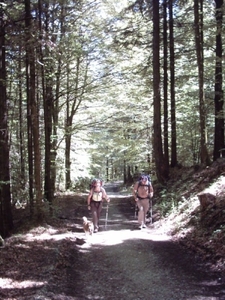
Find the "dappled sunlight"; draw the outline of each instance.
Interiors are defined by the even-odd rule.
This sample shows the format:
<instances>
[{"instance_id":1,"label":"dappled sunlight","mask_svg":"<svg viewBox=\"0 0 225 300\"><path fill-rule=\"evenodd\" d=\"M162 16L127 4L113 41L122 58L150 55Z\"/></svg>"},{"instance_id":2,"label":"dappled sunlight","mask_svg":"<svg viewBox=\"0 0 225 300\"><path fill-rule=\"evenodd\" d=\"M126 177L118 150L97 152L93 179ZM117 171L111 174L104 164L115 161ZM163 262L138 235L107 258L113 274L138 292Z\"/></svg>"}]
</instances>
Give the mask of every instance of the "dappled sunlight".
<instances>
[{"instance_id":1,"label":"dappled sunlight","mask_svg":"<svg viewBox=\"0 0 225 300\"><path fill-rule=\"evenodd\" d=\"M112 201L116 199L119 200L123 201L121 200L127 200L128 198L128 196L126 195L121 195L117 196L119 195L115 193L111 193L109 192L107 193L109 197L111 200ZM131 194L130 198L134 197L132 195Z\"/></svg>"},{"instance_id":2,"label":"dappled sunlight","mask_svg":"<svg viewBox=\"0 0 225 300\"><path fill-rule=\"evenodd\" d=\"M58 204L61 208L59 217L17 235L8 239L3 250L5 257L2 256L2 271L0 281L0 299L15 299L19 293L25 299L74 299L111 299L111 291L115 291L115 299L129 299L130 294L134 299L138 299L139 295L150 295L150 299L175 299L172 295L187 295L186 300L208 299L217 300L211 297L222 288L221 283L214 278L213 282L206 275L197 277L197 273L193 273L192 262L189 266L189 258L184 255L179 246L174 243L170 234L169 222L165 222L153 216L153 225L149 216L146 220L147 228L138 229L138 219L134 211L134 205L130 196L115 195L109 192L110 201L107 212L105 201L99 222L99 231L92 235L86 234L83 229L82 217L86 216L91 222L92 218L91 212L87 210L86 203L82 198L71 198L69 202L63 199ZM185 227L185 218L181 219L174 214L171 223L184 224L183 232L187 233L191 230L190 226ZM186 201L181 208L185 212L191 206L197 209L197 200L194 206ZM206 294L211 296L207 298L201 290L207 289ZM143 287L146 290L140 293L139 287Z\"/></svg>"},{"instance_id":3,"label":"dappled sunlight","mask_svg":"<svg viewBox=\"0 0 225 300\"><path fill-rule=\"evenodd\" d=\"M187 300L218 300L218 297L206 296L193 296L195 297L187 298Z\"/></svg>"},{"instance_id":4,"label":"dappled sunlight","mask_svg":"<svg viewBox=\"0 0 225 300\"><path fill-rule=\"evenodd\" d=\"M117 245L122 243L128 240L136 239L154 241L167 241L171 239L171 237L165 234L164 231L159 229L160 228L155 229L154 226L149 226L148 228L140 230L134 227L134 222L130 221L123 222L125 226L129 226L132 228L120 229L116 227L120 225L110 225L109 223L107 227L101 226L99 232L95 233L91 236L87 235L83 232L82 226L81 225L78 232L66 231L66 227L64 232L60 232L52 227L46 228L38 227L23 235L20 235L20 239L27 243L31 243L35 241L50 241L48 240L57 241L70 240L71 242L75 242L79 239L81 239L85 242L81 245L78 245L82 248L87 248L92 245L96 245L101 244L102 246ZM24 249L29 247L28 244L17 244Z\"/></svg>"},{"instance_id":5,"label":"dappled sunlight","mask_svg":"<svg viewBox=\"0 0 225 300\"><path fill-rule=\"evenodd\" d=\"M92 236L88 237L88 243L81 246L81 248L88 248L92 245L110 246L115 245L121 244L126 241L128 240L132 240L136 239L154 241L167 241L171 240L171 237L162 233L157 232L157 233L153 230L146 228L148 229L138 230L139 229L133 230L129 229L115 230L111 230L101 231L96 234Z\"/></svg>"},{"instance_id":6,"label":"dappled sunlight","mask_svg":"<svg viewBox=\"0 0 225 300\"><path fill-rule=\"evenodd\" d=\"M43 241L51 240L56 241L61 241L67 239L76 242L77 239L83 239L88 243L84 243L83 247L88 247L92 244L110 245L115 245L120 244L127 240L138 239L153 241L167 241L171 239L171 237L165 234L158 229L157 231L151 228L141 229L143 230L133 229L129 229L111 230L110 225L106 228L102 227L102 231L97 232L91 236L87 236L83 231L79 232L73 232L69 231L64 233L60 233L56 230L51 229L50 232L47 228L46 231L39 234L37 231L32 233L30 232L20 237L26 242ZM24 249L28 247L27 245L21 245Z\"/></svg>"},{"instance_id":7,"label":"dappled sunlight","mask_svg":"<svg viewBox=\"0 0 225 300\"><path fill-rule=\"evenodd\" d=\"M43 281L34 281L28 280L20 281L14 280L10 278L0 278L0 285L1 289L13 289L11 288L22 289L29 288L40 287L46 285L47 282Z\"/></svg>"},{"instance_id":8,"label":"dappled sunlight","mask_svg":"<svg viewBox=\"0 0 225 300\"><path fill-rule=\"evenodd\" d=\"M50 234L47 232L46 232L39 235L35 234L29 234L25 235L24 240L28 242L38 241L51 240L59 241L67 238L76 240L76 236L71 232L59 234Z\"/></svg>"},{"instance_id":9,"label":"dappled sunlight","mask_svg":"<svg viewBox=\"0 0 225 300\"><path fill-rule=\"evenodd\" d=\"M51 226L46 227L41 227L41 226L31 230L26 234L20 235L20 239L27 243L46 241L52 240L53 241L58 241L69 240L72 242L77 243L78 240L83 240L83 243L78 245L80 249L86 249L94 245L109 246L122 244L126 241L136 239L153 241L168 241L172 238L165 234L163 229L155 228L154 229L154 225L150 225L145 229L141 230L137 229L137 221L133 220L121 221L118 214L113 214L114 219L112 223L109 219L107 227L102 225L99 232L92 235L93 236L87 235L83 232L82 224L78 228L76 223L76 231L68 230L65 227L64 230L60 232L58 229ZM25 248L29 248L29 244L22 244L18 243L17 247ZM70 224L70 229L75 228L75 224ZM121 225L128 228L122 229ZM104 220L101 220L103 224Z\"/></svg>"}]
</instances>

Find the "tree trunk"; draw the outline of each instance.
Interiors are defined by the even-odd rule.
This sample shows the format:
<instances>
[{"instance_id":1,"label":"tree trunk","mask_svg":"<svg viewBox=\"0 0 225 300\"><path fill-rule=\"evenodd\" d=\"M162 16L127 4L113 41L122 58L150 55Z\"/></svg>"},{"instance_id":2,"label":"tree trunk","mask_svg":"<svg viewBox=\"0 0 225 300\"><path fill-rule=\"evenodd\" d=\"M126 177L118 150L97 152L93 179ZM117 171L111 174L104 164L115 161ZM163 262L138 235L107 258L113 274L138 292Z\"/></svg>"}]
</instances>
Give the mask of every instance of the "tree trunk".
<instances>
[{"instance_id":1,"label":"tree trunk","mask_svg":"<svg viewBox=\"0 0 225 300\"><path fill-rule=\"evenodd\" d=\"M215 119L214 142L214 150L213 157L214 161L220 157L220 150L222 156L225 157L225 151L222 151L224 147L224 117L223 106L224 102L223 98L222 79L222 56L223 52L222 41L222 35L221 37L222 32L223 10L223 0L215 0L216 6L216 20L217 24L216 45L216 57L215 80L215 94L214 98L215 114Z\"/></svg>"},{"instance_id":2,"label":"tree trunk","mask_svg":"<svg viewBox=\"0 0 225 300\"><path fill-rule=\"evenodd\" d=\"M45 175L44 192L46 200L47 200L51 203L53 199L54 195L54 188L52 180L52 157L51 153L52 149L52 145L51 141L52 135L52 105L53 101L52 86L49 86L48 80L47 79L46 93L46 97L44 100L44 104L45 134Z\"/></svg>"},{"instance_id":3,"label":"tree trunk","mask_svg":"<svg viewBox=\"0 0 225 300\"><path fill-rule=\"evenodd\" d=\"M159 25L159 1L153 1L153 86L154 98L153 102L154 108L154 126L153 124L154 132L154 153L156 168L157 177L160 183L164 183L168 177L168 170L163 153L162 147L161 124L161 114L160 91L160 68L159 51L160 41L159 34L160 30Z\"/></svg>"},{"instance_id":4,"label":"tree trunk","mask_svg":"<svg viewBox=\"0 0 225 300\"><path fill-rule=\"evenodd\" d=\"M70 189L71 185L71 174L70 170L71 164L70 158L71 140L71 132L68 131L71 129L71 128L72 127L67 125L67 132L65 138L65 159L66 181L65 180L66 185L66 187L65 185L66 190Z\"/></svg>"},{"instance_id":5,"label":"tree trunk","mask_svg":"<svg viewBox=\"0 0 225 300\"><path fill-rule=\"evenodd\" d=\"M33 175L33 147L32 122L31 109L30 90L29 92L30 79L28 75L29 73L29 62L28 49L28 45L30 37L29 33L30 21L31 17L30 12L30 1L25 1L25 15L26 37L26 75L27 73L26 80L26 84L27 88L26 92L27 96L27 136L28 146L27 144L28 152L28 165L29 181L28 179L29 185L29 194L30 208L30 212L31 216L33 215L34 211L34 197L33 188L34 184Z\"/></svg>"},{"instance_id":6,"label":"tree trunk","mask_svg":"<svg viewBox=\"0 0 225 300\"><path fill-rule=\"evenodd\" d=\"M52 78L52 59L48 60L45 60L45 65L42 63L41 67L42 81L43 96L44 118L45 140L45 157L44 194L45 199L51 204L54 196L54 183L52 179L52 166L53 162L52 157L52 140L53 132L52 134L53 127L52 122L53 124L53 93L52 89L53 85ZM40 35L40 45L39 49L40 57L41 61L44 62L43 55L44 50L45 57L50 57L50 53L48 47L43 50L43 44L42 35ZM38 1L39 7L39 32L43 32L42 25L42 18L41 20L43 14L42 9L42 1L40 0ZM44 32L48 34L49 28L49 21L46 17ZM48 6L50 5L46 4L45 9L47 12Z\"/></svg>"},{"instance_id":7,"label":"tree trunk","mask_svg":"<svg viewBox=\"0 0 225 300\"><path fill-rule=\"evenodd\" d=\"M80 105L82 100L82 96L84 92L86 87L87 71L87 65L84 72L85 73L82 73L81 62L82 61L81 57L78 57L76 61L76 72L74 94L74 98L73 103L70 98L69 100L69 95L67 101L67 105L65 133L66 137L65 136L66 141L65 145L66 149L65 148L66 158L65 164L66 174L66 184L65 182L66 189L70 188L71 184L71 172L70 168L71 164L70 158L71 140L73 132L73 128L72 127L73 123L73 119ZM67 71L67 89L69 92L69 77L70 71L68 66ZM82 79L82 75L83 77L82 88L83 89L79 90L79 84L81 84L79 80Z\"/></svg>"},{"instance_id":8,"label":"tree trunk","mask_svg":"<svg viewBox=\"0 0 225 300\"><path fill-rule=\"evenodd\" d=\"M123 167L123 179L125 185L127 181L126 167L126 161L124 158Z\"/></svg>"},{"instance_id":9,"label":"tree trunk","mask_svg":"<svg viewBox=\"0 0 225 300\"><path fill-rule=\"evenodd\" d=\"M0 101L0 234L3 238L9 235L10 231L13 227L13 222L11 208L10 183L9 160L9 155L8 132L8 112L7 108L6 85L6 75L5 52L5 33L4 14L3 7L4 6L0 5L0 96L1 94Z\"/></svg>"},{"instance_id":10,"label":"tree trunk","mask_svg":"<svg viewBox=\"0 0 225 300\"><path fill-rule=\"evenodd\" d=\"M58 130L59 110L60 88L60 81L62 70L62 64L63 64L61 55L59 55L57 65L58 66L56 74L56 83L55 98L53 102L52 113L53 122L52 127L53 136L52 140L51 159L52 163L51 164L51 177L52 187L55 191L56 183L56 163L57 151L58 137L57 139L58 134ZM60 26L61 32L60 39L63 39L65 32L65 16L64 7L63 5L61 9Z\"/></svg>"},{"instance_id":11,"label":"tree trunk","mask_svg":"<svg viewBox=\"0 0 225 300\"><path fill-rule=\"evenodd\" d=\"M168 168L169 168L169 150L168 131L168 72L168 49L167 42L168 44L167 37L168 37L167 32L167 25L168 27L167 18L167 0L164 0L163 5L163 40L164 60L164 67L163 65L164 73L164 80L163 84L164 88L164 146L165 162Z\"/></svg>"},{"instance_id":12,"label":"tree trunk","mask_svg":"<svg viewBox=\"0 0 225 300\"><path fill-rule=\"evenodd\" d=\"M171 106L171 167L175 167L177 164L177 147L176 120L176 112L175 91L175 77L174 56L174 31L173 10L173 0L169 0L169 25L170 33L169 37L170 43L170 86Z\"/></svg>"},{"instance_id":13,"label":"tree trunk","mask_svg":"<svg viewBox=\"0 0 225 300\"><path fill-rule=\"evenodd\" d=\"M195 40L197 59L198 70L199 94L199 106L200 128L200 151L201 163L207 165L210 163L208 152L206 144L206 119L205 110L204 87L204 65L203 42L203 5L202 0L200 0L200 14L199 11L199 0L194 0L194 12L195 34Z\"/></svg>"},{"instance_id":14,"label":"tree trunk","mask_svg":"<svg viewBox=\"0 0 225 300\"><path fill-rule=\"evenodd\" d=\"M23 125L24 121L23 105L22 86L23 86L22 81L22 67L21 63L22 59L22 55L20 56L19 65L19 74L20 72L19 79L19 134L20 154L20 168L21 182L20 186L24 191L26 186L25 160L25 156L24 147L25 143ZM22 45L20 45L20 46L20 54L22 51L21 49Z\"/></svg>"},{"instance_id":15,"label":"tree trunk","mask_svg":"<svg viewBox=\"0 0 225 300\"><path fill-rule=\"evenodd\" d=\"M32 22L31 24L32 17L30 7L30 0L25 0L25 12L26 16L25 20L26 30L26 38L27 36L26 45L26 66L27 88L27 93L28 113L29 119L28 123L29 131L29 139L28 143L29 151L29 162L33 166L32 155L33 153L34 165L34 174L29 173L31 177L29 178L30 182L30 188L33 184L32 176L34 175L35 187L36 204L37 212L37 217L39 218L43 216L42 205L42 200L41 177L41 163L40 146L39 142L40 138L39 131L39 122L38 105L36 100L35 89L35 55L33 47L32 36Z\"/></svg>"}]
</instances>

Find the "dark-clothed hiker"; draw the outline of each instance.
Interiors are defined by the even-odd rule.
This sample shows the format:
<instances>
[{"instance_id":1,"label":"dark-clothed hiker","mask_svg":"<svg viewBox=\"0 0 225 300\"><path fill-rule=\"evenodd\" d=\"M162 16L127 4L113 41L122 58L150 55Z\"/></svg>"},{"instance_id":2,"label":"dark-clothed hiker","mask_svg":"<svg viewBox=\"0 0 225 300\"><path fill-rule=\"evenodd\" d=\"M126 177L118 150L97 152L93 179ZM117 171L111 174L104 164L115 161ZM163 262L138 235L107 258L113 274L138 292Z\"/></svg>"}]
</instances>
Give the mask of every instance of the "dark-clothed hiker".
<instances>
[{"instance_id":1,"label":"dark-clothed hiker","mask_svg":"<svg viewBox=\"0 0 225 300\"><path fill-rule=\"evenodd\" d=\"M146 215L149 209L149 199L153 197L153 188L150 179L147 175L142 175L139 180L135 184L133 190L133 195L139 210L138 213L138 217L139 229L146 228Z\"/></svg>"}]
</instances>

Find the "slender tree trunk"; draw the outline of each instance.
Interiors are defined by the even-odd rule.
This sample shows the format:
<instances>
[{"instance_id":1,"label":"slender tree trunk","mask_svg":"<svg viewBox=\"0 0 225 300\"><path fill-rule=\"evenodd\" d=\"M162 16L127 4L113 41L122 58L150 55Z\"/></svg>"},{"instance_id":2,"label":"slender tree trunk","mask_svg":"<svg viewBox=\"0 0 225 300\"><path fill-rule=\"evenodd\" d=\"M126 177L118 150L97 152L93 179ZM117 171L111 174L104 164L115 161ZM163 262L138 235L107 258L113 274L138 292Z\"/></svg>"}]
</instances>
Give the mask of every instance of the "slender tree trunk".
<instances>
[{"instance_id":1,"label":"slender tree trunk","mask_svg":"<svg viewBox=\"0 0 225 300\"><path fill-rule=\"evenodd\" d=\"M51 172L52 186L52 188L53 186L55 191L56 181L56 161L57 151L58 137L57 139L58 134L57 134L59 114L59 109L60 89L60 81L62 70L62 60L61 55L59 55L57 63L58 68L56 74L56 85L55 98L53 104L53 109L52 113L53 121L52 127L53 125L52 131L53 129L52 145L51 154L52 156L51 161L52 159ZM60 39L63 39L65 32L65 8L63 5L61 11L60 24L61 32Z\"/></svg>"},{"instance_id":2,"label":"slender tree trunk","mask_svg":"<svg viewBox=\"0 0 225 300\"><path fill-rule=\"evenodd\" d=\"M127 167L127 183L132 183L133 181L132 175L131 172L131 167L129 164Z\"/></svg>"},{"instance_id":3,"label":"slender tree trunk","mask_svg":"<svg viewBox=\"0 0 225 300\"><path fill-rule=\"evenodd\" d=\"M30 153L29 161L33 166L32 157L32 152L34 155L34 171L35 189L37 216L39 218L43 216L42 205L42 200L41 177L41 161L40 146L39 142L40 138L39 131L39 112L37 103L36 99L35 88L35 55L33 47L32 38L32 21L31 23L32 17L30 7L30 0L25 0L25 12L26 16L25 20L27 40L26 43L26 66L27 88L28 116L30 117L28 126L29 124L30 135L28 145ZM32 177L29 179L32 181Z\"/></svg>"},{"instance_id":4,"label":"slender tree trunk","mask_svg":"<svg viewBox=\"0 0 225 300\"><path fill-rule=\"evenodd\" d=\"M54 194L54 188L52 180L52 154L51 156L52 146L51 140L52 134L52 106L53 100L52 87L47 84L46 91L46 97L44 100L44 104L45 134L45 179L44 190L45 198L50 202L52 202Z\"/></svg>"},{"instance_id":5,"label":"slender tree trunk","mask_svg":"<svg viewBox=\"0 0 225 300\"><path fill-rule=\"evenodd\" d=\"M216 6L216 20L217 24L216 45L216 57L215 80L215 95L214 99L215 111L215 121L214 142L214 146L213 159L216 160L220 155L220 150L223 157L225 157L225 151L223 150L224 146L224 116L223 107L224 101L223 97L222 78L222 57L223 53L222 40L222 32L223 10L223 0L215 0Z\"/></svg>"},{"instance_id":6,"label":"slender tree trunk","mask_svg":"<svg viewBox=\"0 0 225 300\"><path fill-rule=\"evenodd\" d=\"M166 165L165 160L163 153L162 146L161 118L160 83L160 61L159 56L160 42L159 31L160 33L159 22L159 0L153 2L153 86L154 98L153 102L154 108L154 153L156 168L157 177L160 183L164 183L168 177L168 169Z\"/></svg>"},{"instance_id":7,"label":"slender tree trunk","mask_svg":"<svg viewBox=\"0 0 225 300\"><path fill-rule=\"evenodd\" d=\"M127 181L126 167L126 159L124 159L123 166L123 179L125 185Z\"/></svg>"},{"instance_id":8,"label":"slender tree trunk","mask_svg":"<svg viewBox=\"0 0 225 300\"><path fill-rule=\"evenodd\" d=\"M163 5L163 33L164 59L164 67L163 65L164 73L164 122L164 148L165 162L167 166L168 169L169 167L169 154L168 129L168 55L167 36L168 36L167 31L168 22L167 21L167 0L164 0Z\"/></svg>"},{"instance_id":9,"label":"slender tree trunk","mask_svg":"<svg viewBox=\"0 0 225 300\"><path fill-rule=\"evenodd\" d=\"M10 231L13 227L13 222L11 208L10 183L9 160L9 155L8 132L8 112L7 107L6 84L6 75L5 52L5 34L4 11L4 6L0 3L0 96L1 94L0 101L0 235L4 237L9 235Z\"/></svg>"},{"instance_id":10,"label":"slender tree trunk","mask_svg":"<svg viewBox=\"0 0 225 300\"><path fill-rule=\"evenodd\" d=\"M69 97L67 97L66 108L66 117L65 136L65 173L66 171L65 178L65 187L67 191L70 188L71 184L71 173L70 171L71 163L70 159L71 137L72 116L70 113L70 104ZM69 90L69 65L67 68L67 90Z\"/></svg>"},{"instance_id":11,"label":"slender tree trunk","mask_svg":"<svg viewBox=\"0 0 225 300\"><path fill-rule=\"evenodd\" d=\"M59 115L58 117L59 107L59 101L60 87L61 67L61 58L59 58L58 63L58 69L56 77L56 88L55 99L53 105L53 127L52 150L52 167L51 171L52 185L54 188L55 191L56 183L56 166L57 148L58 140L57 135L58 137L58 130L57 132L58 126L58 121Z\"/></svg>"},{"instance_id":12,"label":"slender tree trunk","mask_svg":"<svg viewBox=\"0 0 225 300\"><path fill-rule=\"evenodd\" d=\"M25 12L26 40L26 74L27 74L26 78L26 82L27 90L26 89L27 97L27 127L28 149L28 165L29 171L28 169L29 177L29 190L30 210L31 216L33 215L34 211L34 197L33 188L34 184L33 175L33 144L32 123L31 108L30 91L29 86L30 86L29 67L29 66L28 45L30 38L29 29L31 20L30 9L30 1L28 0L29 1L25 1Z\"/></svg>"},{"instance_id":13,"label":"slender tree trunk","mask_svg":"<svg viewBox=\"0 0 225 300\"><path fill-rule=\"evenodd\" d=\"M66 176L66 189L70 188L71 184L71 168L70 170L71 164L70 157L71 141L73 130L72 126L73 124L73 119L82 101L82 95L84 92L86 87L87 73L87 65L83 74L81 71L81 60L79 56L76 61L76 75L74 93L74 98L73 103L68 97L67 102L67 107L66 126L65 131L66 139L65 152L66 158L65 162ZM83 79L82 85L82 89L79 90L79 83L80 78ZM67 79L67 84L70 84L69 83L69 69L68 67L67 74L68 78ZM68 85L67 90L69 90L69 85Z\"/></svg>"},{"instance_id":14,"label":"slender tree trunk","mask_svg":"<svg viewBox=\"0 0 225 300\"><path fill-rule=\"evenodd\" d=\"M47 46L43 51L43 45L42 47L43 41L41 33L39 36L40 44L39 50L40 58L42 62L41 68L42 80L43 97L44 117L45 144L45 160L44 189L44 196L47 201L51 204L54 196L54 184L52 178L52 140L53 132L52 134L53 110L53 96L52 63L52 59L46 60L44 65L43 52L44 51L45 57L50 57L51 55ZM39 33L43 32L42 23L42 17L43 13L42 8L42 1L40 0L38 1L39 13ZM47 16L45 20L45 25L44 31L47 35L49 31L49 20L47 12L50 4L46 3L45 10Z\"/></svg>"},{"instance_id":15,"label":"slender tree trunk","mask_svg":"<svg viewBox=\"0 0 225 300\"><path fill-rule=\"evenodd\" d=\"M209 157L206 144L206 117L205 110L204 87L204 64L203 41L203 5L202 0L194 0L194 9L195 35L195 39L197 59L198 68L199 88L199 106L200 128L200 151L201 163L206 165L209 164ZM199 1L200 3L200 14L199 11Z\"/></svg>"},{"instance_id":16,"label":"slender tree trunk","mask_svg":"<svg viewBox=\"0 0 225 300\"><path fill-rule=\"evenodd\" d=\"M168 122L168 76L167 72L168 68L168 60L167 31L167 0L164 0L163 5L163 45L164 59L163 63L164 77L163 81L164 99L164 123L163 121L164 127L164 149L165 161L168 169L169 167L169 149Z\"/></svg>"},{"instance_id":17,"label":"slender tree trunk","mask_svg":"<svg viewBox=\"0 0 225 300\"><path fill-rule=\"evenodd\" d=\"M110 158L106 157L106 180L108 183L109 179L109 159Z\"/></svg>"},{"instance_id":18,"label":"slender tree trunk","mask_svg":"<svg viewBox=\"0 0 225 300\"><path fill-rule=\"evenodd\" d=\"M19 70L20 74L19 79L19 134L20 152L20 163L21 181L21 185L22 189L25 189L25 181L26 183L25 174L25 163L24 154L25 156L24 149L25 142L24 137L24 132L23 127L24 121L23 108L22 85L22 67L21 65L22 57L20 57L19 64ZM20 44L20 48L21 50L21 46Z\"/></svg>"},{"instance_id":19,"label":"slender tree trunk","mask_svg":"<svg viewBox=\"0 0 225 300\"><path fill-rule=\"evenodd\" d=\"M67 123L67 132L65 138L65 159L66 177L66 190L70 189L71 185L71 174L70 170L71 164L70 154L71 144L71 133L68 131L72 128L71 127L70 125L69 127Z\"/></svg>"},{"instance_id":20,"label":"slender tree trunk","mask_svg":"<svg viewBox=\"0 0 225 300\"><path fill-rule=\"evenodd\" d=\"M173 10L173 0L169 0L169 24L170 34L169 38L170 42L170 85L171 105L171 167L175 167L177 164L177 143L176 124L176 112L175 91L175 68L174 63L175 65L174 52L174 31Z\"/></svg>"}]
</instances>

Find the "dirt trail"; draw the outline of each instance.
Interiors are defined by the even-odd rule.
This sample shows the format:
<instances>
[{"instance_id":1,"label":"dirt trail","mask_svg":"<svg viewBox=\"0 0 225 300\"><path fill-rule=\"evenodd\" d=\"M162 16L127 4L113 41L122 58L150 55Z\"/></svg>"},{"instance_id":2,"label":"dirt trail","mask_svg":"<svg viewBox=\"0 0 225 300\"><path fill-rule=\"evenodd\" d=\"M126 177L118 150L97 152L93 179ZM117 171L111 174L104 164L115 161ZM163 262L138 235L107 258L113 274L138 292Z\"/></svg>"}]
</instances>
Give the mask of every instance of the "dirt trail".
<instances>
[{"instance_id":1,"label":"dirt trail","mask_svg":"<svg viewBox=\"0 0 225 300\"><path fill-rule=\"evenodd\" d=\"M17 300L27 299L56 300L80 300L97 299L112 300L116 299L123 300L204 300L225 300L225 286L216 275L210 274L196 259L170 240L168 236L164 234L159 224L142 230L137 230L137 222L134 218L134 208L131 203L130 197L122 195L119 191L117 186L105 186L111 199L107 226L105 229L105 222L106 204L104 207L100 224L100 231L91 237L85 237L81 223L82 216L91 217L86 205L85 197L68 197L61 200L61 207L56 213L56 222L13 237L8 240L4 248L0 249L0 299Z\"/></svg>"},{"instance_id":2,"label":"dirt trail","mask_svg":"<svg viewBox=\"0 0 225 300\"><path fill-rule=\"evenodd\" d=\"M195 258L187 254L185 250L174 244L168 236L164 234L161 228L156 225L140 231L137 228L137 220L134 219L134 209L129 198L121 196L113 187L108 186L107 190L111 198L109 210L109 218L107 228L104 228L104 210L102 214L102 231L96 234L80 247L82 253L79 258L83 267L79 274L82 279L77 286L81 293L78 299L123 299L136 300L140 299L161 300L167 299L178 300L184 299L188 300L195 299L225 299L225 287L219 282L217 277L213 277L196 262Z\"/></svg>"}]
</instances>

